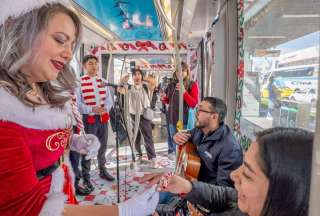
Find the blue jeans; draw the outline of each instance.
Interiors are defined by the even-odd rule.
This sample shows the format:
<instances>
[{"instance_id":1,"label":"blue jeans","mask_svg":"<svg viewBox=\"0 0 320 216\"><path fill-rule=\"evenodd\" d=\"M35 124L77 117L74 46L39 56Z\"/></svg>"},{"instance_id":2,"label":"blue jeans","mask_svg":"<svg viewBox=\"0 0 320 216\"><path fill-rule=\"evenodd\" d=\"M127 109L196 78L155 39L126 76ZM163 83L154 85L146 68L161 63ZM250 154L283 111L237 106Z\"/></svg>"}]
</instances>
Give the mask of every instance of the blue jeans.
<instances>
[{"instance_id":1,"label":"blue jeans","mask_svg":"<svg viewBox=\"0 0 320 216\"><path fill-rule=\"evenodd\" d=\"M270 99L268 101L268 110L267 117L272 117L274 108L275 101Z\"/></svg>"},{"instance_id":2,"label":"blue jeans","mask_svg":"<svg viewBox=\"0 0 320 216\"><path fill-rule=\"evenodd\" d=\"M170 203L172 197L176 196L177 195L169 192L159 192L159 204L166 204Z\"/></svg>"},{"instance_id":3,"label":"blue jeans","mask_svg":"<svg viewBox=\"0 0 320 216\"><path fill-rule=\"evenodd\" d=\"M173 140L173 137L177 131L176 130L176 126L172 124L169 124L169 128L168 141L168 153L175 153L176 151L176 145Z\"/></svg>"},{"instance_id":4,"label":"blue jeans","mask_svg":"<svg viewBox=\"0 0 320 216\"><path fill-rule=\"evenodd\" d=\"M169 124L169 128L168 143L168 153L175 153L176 151L176 145L173 140L173 137L177 132L176 126L172 124ZM183 128L187 128L187 125L184 125Z\"/></svg>"}]
</instances>

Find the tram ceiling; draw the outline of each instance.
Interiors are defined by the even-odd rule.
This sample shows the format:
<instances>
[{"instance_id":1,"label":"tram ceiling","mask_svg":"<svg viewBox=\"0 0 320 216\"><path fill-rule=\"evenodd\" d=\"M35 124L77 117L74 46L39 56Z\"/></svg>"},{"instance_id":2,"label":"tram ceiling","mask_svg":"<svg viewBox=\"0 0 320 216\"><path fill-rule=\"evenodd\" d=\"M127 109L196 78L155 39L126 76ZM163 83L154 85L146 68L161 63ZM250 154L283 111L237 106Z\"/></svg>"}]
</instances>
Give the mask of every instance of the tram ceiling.
<instances>
[{"instance_id":1,"label":"tram ceiling","mask_svg":"<svg viewBox=\"0 0 320 216\"><path fill-rule=\"evenodd\" d=\"M163 39L157 14L153 1L144 1L128 0L124 1L120 0L89 0L74 0L72 1L78 5L93 17L107 29L112 32L116 34L120 40L126 41L131 40L151 40L160 41Z\"/></svg>"},{"instance_id":2,"label":"tram ceiling","mask_svg":"<svg viewBox=\"0 0 320 216\"><path fill-rule=\"evenodd\" d=\"M213 19L216 15L216 0L196 0L192 1L188 0L184 0L183 5L183 10L180 17L178 17L178 21L180 19L181 28L179 36L182 41L187 41L189 45L193 46L197 46L208 30Z\"/></svg>"},{"instance_id":3,"label":"tram ceiling","mask_svg":"<svg viewBox=\"0 0 320 216\"><path fill-rule=\"evenodd\" d=\"M305 35L319 30L320 26L320 3L313 0L271 0L263 9L249 19L245 21L245 31L246 43L245 50L252 53L257 49L267 49L295 39ZM252 9L255 7L252 7L248 10Z\"/></svg>"}]
</instances>

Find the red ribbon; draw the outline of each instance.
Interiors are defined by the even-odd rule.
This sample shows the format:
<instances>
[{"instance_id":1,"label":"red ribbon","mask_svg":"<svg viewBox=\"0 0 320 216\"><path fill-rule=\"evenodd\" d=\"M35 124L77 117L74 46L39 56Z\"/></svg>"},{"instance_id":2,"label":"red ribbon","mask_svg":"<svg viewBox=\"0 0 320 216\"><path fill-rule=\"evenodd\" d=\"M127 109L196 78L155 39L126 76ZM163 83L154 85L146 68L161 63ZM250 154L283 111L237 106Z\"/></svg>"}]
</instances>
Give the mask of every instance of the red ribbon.
<instances>
[{"instance_id":1,"label":"red ribbon","mask_svg":"<svg viewBox=\"0 0 320 216\"><path fill-rule=\"evenodd\" d=\"M63 192L67 195L67 199L66 203L68 204L72 204L77 205L78 203L74 194L71 178L68 171L69 167L64 164L62 164L62 168L64 172L64 178L65 182L64 183Z\"/></svg>"},{"instance_id":2,"label":"red ribbon","mask_svg":"<svg viewBox=\"0 0 320 216\"><path fill-rule=\"evenodd\" d=\"M144 42L140 41L136 41L136 47L141 47L137 50L139 51L143 50L148 51L148 48L153 48L151 49L157 50L158 48L150 41L146 41Z\"/></svg>"},{"instance_id":3,"label":"red ribbon","mask_svg":"<svg viewBox=\"0 0 320 216\"><path fill-rule=\"evenodd\" d=\"M94 55L98 52L99 48L100 47L96 47L94 48L93 48L91 53Z\"/></svg>"},{"instance_id":4,"label":"red ribbon","mask_svg":"<svg viewBox=\"0 0 320 216\"><path fill-rule=\"evenodd\" d=\"M129 49L129 45L126 43L119 43L118 46L120 46L121 49L125 51L127 51Z\"/></svg>"},{"instance_id":5,"label":"red ribbon","mask_svg":"<svg viewBox=\"0 0 320 216\"><path fill-rule=\"evenodd\" d=\"M243 78L244 76L244 63L242 59L239 64L237 69L237 73L240 78Z\"/></svg>"},{"instance_id":6,"label":"red ribbon","mask_svg":"<svg viewBox=\"0 0 320 216\"><path fill-rule=\"evenodd\" d=\"M159 44L159 48L162 52L163 51L168 49L165 43L163 42Z\"/></svg>"}]
</instances>

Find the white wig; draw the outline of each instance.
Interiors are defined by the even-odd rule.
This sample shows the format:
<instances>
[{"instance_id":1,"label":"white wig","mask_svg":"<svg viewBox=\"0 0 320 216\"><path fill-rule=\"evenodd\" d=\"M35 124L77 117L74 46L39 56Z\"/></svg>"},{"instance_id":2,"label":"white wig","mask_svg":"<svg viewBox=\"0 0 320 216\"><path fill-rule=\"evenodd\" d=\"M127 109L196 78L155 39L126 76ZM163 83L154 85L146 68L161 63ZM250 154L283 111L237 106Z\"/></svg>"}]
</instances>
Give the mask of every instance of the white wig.
<instances>
[{"instance_id":1,"label":"white wig","mask_svg":"<svg viewBox=\"0 0 320 216\"><path fill-rule=\"evenodd\" d=\"M41 8L43 5L47 4L60 3L66 6L70 5L70 4L69 0L1 0L0 17L0 26L5 23L6 20L10 17L14 19L19 17L35 9Z\"/></svg>"}]
</instances>

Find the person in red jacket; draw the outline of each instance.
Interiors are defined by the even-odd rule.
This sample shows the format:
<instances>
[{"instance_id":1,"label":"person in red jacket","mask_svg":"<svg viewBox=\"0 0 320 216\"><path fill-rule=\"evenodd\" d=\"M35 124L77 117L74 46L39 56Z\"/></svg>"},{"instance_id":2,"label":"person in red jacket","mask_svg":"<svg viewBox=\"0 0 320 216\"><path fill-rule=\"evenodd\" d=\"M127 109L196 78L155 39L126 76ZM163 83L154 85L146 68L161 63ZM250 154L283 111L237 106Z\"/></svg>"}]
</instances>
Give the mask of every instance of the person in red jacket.
<instances>
[{"instance_id":1,"label":"person in red jacket","mask_svg":"<svg viewBox=\"0 0 320 216\"><path fill-rule=\"evenodd\" d=\"M162 96L161 101L168 104L168 113L167 111L169 128L168 143L168 150L169 158L171 159L175 158L176 147L173 140L173 135L177 132L176 127L178 121L179 113L179 93L180 86L178 80L178 75L176 71L173 76L173 79L166 89L164 94ZM187 124L188 118L188 112L189 108L195 108L198 103L199 97L199 90L197 82L191 80L190 70L188 66L185 62L181 62L182 71L183 75L183 103L184 101L183 108L183 124L185 129Z\"/></svg>"}]
</instances>

